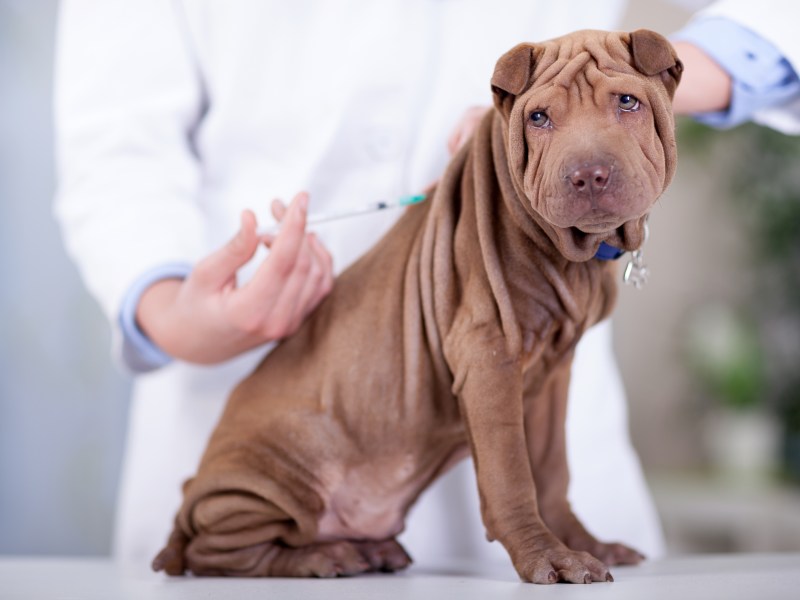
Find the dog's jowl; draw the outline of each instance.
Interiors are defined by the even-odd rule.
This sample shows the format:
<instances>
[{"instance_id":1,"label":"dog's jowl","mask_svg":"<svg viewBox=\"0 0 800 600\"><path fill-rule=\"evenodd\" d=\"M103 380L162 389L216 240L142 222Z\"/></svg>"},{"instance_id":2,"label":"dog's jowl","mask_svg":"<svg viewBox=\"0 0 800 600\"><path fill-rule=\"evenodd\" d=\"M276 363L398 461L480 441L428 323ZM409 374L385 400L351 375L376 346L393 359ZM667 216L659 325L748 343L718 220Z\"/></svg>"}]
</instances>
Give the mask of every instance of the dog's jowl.
<instances>
[{"instance_id":1,"label":"dog's jowl","mask_svg":"<svg viewBox=\"0 0 800 600\"><path fill-rule=\"evenodd\" d=\"M610 565L637 563L641 555L625 545L597 541L573 515L566 498L568 482L564 425L571 358L583 331L609 314L615 298L616 265L594 257L603 243L628 252L641 247L646 216L673 176L676 158L671 98L683 69L668 41L651 31L629 33L583 31L539 44L520 44L499 59L491 83L495 109L487 114L470 143L456 155L427 201L409 208L394 228L367 254L339 277L333 291L298 332L284 342L233 392L194 477L184 485L184 500L167 545L154 561L154 568L173 574L260 576L331 576L403 569L411 560L394 538L403 530L405 514L426 486L462 457L473 455L487 535L503 544L522 579L538 583L608 581Z\"/></svg>"}]
</instances>

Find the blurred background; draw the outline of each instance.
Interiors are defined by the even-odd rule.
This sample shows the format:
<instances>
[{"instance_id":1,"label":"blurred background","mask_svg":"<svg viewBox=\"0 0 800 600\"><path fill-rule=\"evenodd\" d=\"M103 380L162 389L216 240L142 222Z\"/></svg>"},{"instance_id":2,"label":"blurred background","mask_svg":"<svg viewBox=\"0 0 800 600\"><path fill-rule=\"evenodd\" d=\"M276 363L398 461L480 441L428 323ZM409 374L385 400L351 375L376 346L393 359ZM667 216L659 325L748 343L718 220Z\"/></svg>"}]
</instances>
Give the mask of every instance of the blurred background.
<instances>
[{"instance_id":1,"label":"blurred background","mask_svg":"<svg viewBox=\"0 0 800 600\"><path fill-rule=\"evenodd\" d=\"M629 394L631 430L663 518L671 553L800 550L800 174L800 141L750 125L720 133L683 120L679 125L680 164L676 179L653 213L645 257L653 275L644 290L622 289L615 317L616 351ZM51 210L54 182L52 148L51 83L56 0L0 0L0 554L102 555L108 553L118 473L124 439L129 381L110 361L110 333L99 309L80 284L76 269L66 257ZM681 27L699 1L631 0L623 29L646 27L667 34Z\"/></svg>"}]
</instances>

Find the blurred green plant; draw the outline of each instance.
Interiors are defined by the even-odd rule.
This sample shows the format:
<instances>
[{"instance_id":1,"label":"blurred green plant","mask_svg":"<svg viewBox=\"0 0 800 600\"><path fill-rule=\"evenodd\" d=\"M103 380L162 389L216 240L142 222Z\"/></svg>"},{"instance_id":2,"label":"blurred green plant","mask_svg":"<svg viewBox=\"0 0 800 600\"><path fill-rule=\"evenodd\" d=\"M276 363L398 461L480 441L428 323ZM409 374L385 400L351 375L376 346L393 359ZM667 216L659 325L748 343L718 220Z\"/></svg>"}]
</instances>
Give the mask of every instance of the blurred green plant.
<instances>
[{"instance_id":1,"label":"blurred green plant","mask_svg":"<svg viewBox=\"0 0 800 600\"><path fill-rule=\"evenodd\" d=\"M679 122L678 135L680 152L697 160L714 161L714 168L727 183L725 191L748 233L755 284L745 305L733 311L738 316L727 324L730 348L717 362L697 357L698 346L690 354L698 379L728 405L740 408L760 405L774 411L782 423L784 434L784 454L787 470L794 479L800 481L800 137L784 135L773 130L753 124L747 124L728 131L717 131L687 119Z\"/></svg>"},{"instance_id":2,"label":"blurred green plant","mask_svg":"<svg viewBox=\"0 0 800 600\"><path fill-rule=\"evenodd\" d=\"M691 371L710 397L719 400L725 407L737 411L745 411L759 408L763 403L763 392L765 385L762 349L754 323L739 312L724 304L708 304L694 311L685 335L686 353Z\"/></svg>"}]
</instances>

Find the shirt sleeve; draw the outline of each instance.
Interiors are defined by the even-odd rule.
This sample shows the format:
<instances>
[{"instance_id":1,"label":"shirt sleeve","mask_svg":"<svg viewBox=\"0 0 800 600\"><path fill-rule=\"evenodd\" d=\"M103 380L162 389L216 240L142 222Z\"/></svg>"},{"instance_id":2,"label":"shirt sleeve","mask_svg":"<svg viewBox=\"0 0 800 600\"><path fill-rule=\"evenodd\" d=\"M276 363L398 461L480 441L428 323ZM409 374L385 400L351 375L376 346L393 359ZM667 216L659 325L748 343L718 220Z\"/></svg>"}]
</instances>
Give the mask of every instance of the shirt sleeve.
<instances>
[{"instance_id":1,"label":"shirt sleeve","mask_svg":"<svg viewBox=\"0 0 800 600\"><path fill-rule=\"evenodd\" d=\"M761 111L788 103L800 96L800 81L796 72L780 50L769 41L738 23L722 17L701 17L691 22L683 29L670 37L674 40L686 41L700 48L727 72L732 77L732 92L730 106L724 111L692 115L699 121L718 128L729 128L750 120Z\"/></svg>"},{"instance_id":2,"label":"shirt sleeve","mask_svg":"<svg viewBox=\"0 0 800 600\"><path fill-rule=\"evenodd\" d=\"M171 278L185 279L193 268L187 263L172 263L153 268L136 280L123 299L119 315L119 324L121 335L121 358L125 367L135 373L142 373L162 367L171 362L172 358L157 346L140 328L136 321L136 310L141 296L148 287L158 281Z\"/></svg>"},{"instance_id":3,"label":"shirt sleeve","mask_svg":"<svg viewBox=\"0 0 800 600\"><path fill-rule=\"evenodd\" d=\"M205 220L198 198L201 175L200 163L193 149L193 139L208 103L179 0L65 0L60 4L56 45L54 101L56 144L57 186L54 210L68 252L77 265L86 286L99 303L112 326L112 337L119 340L122 302L143 275L164 264L194 264L205 252L206 239Z\"/></svg>"}]
</instances>

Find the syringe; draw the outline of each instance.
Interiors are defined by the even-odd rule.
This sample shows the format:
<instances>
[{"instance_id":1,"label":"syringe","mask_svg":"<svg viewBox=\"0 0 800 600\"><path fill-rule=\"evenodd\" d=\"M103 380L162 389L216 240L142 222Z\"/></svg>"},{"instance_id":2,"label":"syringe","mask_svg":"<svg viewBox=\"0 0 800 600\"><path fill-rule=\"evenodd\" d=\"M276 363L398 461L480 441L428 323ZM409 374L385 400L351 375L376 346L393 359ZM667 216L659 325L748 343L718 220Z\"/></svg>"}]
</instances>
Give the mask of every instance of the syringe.
<instances>
[{"instance_id":1,"label":"syringe","mask_svg":"<svg viewBox=\"0 0 800 600\"><path fill-rule=\"evenodd\" d=\"M387 209L404 207L422 202L427 196L422 194L420 195L411 195L402 197L394 201L379 201L355 210L332 213L312 214L308 216L306 221L307 227L336 220L348 218L380 211ZM280 224L276 224L258 233L263 234L269 234L273 235L277 234L280 228Z\"/></svg>"}]
</instances>

